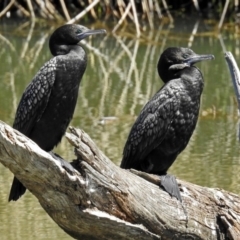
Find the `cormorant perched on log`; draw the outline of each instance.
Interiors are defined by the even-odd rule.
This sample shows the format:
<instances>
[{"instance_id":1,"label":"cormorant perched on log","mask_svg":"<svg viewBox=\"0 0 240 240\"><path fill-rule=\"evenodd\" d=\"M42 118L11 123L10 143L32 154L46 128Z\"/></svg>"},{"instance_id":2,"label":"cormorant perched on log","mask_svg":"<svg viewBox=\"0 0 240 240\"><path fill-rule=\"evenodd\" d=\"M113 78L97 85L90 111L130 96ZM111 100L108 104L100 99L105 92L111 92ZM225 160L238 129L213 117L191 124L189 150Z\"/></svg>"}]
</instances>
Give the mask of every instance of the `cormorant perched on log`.
<instances>
[{"instance_id":1,"label":"cormorant perched on log","mask_svg":"<svg viewBox=\"0 0 240 240\"><path fill-rule=\"evenodd\" d=\"M17 109L13 127L37 143L39 147L46 151L51 151L61 140L72 118L78 97L79 85L87 65L87 57L83 48L78 44L83 39L91 35L107 33L104 29L95 30L91 30L83 26L74 24L68 24L60 27L54 31L49 40L49 47L51 52L54 57L44 64L35 76L24 92ZM8 201L20 199L19 198L25 193L26 189L18 179L14 177Z\"/></svg>"},{"instance_id":2,"label":"cormorant perched on log","mask_svg":"<svg viewBox=\"0 0 240 240\"><path fill-rule=\"evenodd\" d=\"M175 177L167 174L167 171L177 157L179 153L183 151L187 145L194 130L198 119L200 104L200 99L204 84L202 73L194 64L203 60L214 59L214 55L198 55L188 48L180 48L172 47L165 50L160 57L157 68L160 77L165 84L161 88L144 107L134 124L131 130L124 148L123 157L121 164L121 168L127 169L131 168L149 173L157 174L161 176L161 186L172 196L174 196L181 201L180 192Z\"/></svg>"}]
</instances>

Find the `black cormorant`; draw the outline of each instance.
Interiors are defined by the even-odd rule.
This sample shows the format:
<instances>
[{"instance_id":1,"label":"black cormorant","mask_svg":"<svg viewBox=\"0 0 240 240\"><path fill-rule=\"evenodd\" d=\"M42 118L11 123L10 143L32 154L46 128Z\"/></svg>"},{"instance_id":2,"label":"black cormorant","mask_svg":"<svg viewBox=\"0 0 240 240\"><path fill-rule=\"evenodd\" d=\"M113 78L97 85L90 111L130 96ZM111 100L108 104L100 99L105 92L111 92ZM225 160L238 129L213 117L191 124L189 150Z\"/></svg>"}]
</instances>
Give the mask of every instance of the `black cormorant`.
<instances>
[{"instance_id":1,"label":"black cormorant","mask_svg":"<svg viewBox=\"0 0 240 240\"><path fill-rule=\"evenodd\" d=\"M91 35L107 33L104 29L95 30L91 30L83 26L74 24L68 24L60 27L54 31L49 40L49 47L51 52L54 57L44 64L35 76L24 92L17 109L13 127L37 143L39 147L46 151L51 151L61 140L72 118L78 97L79 85L87 65L87 57L85 51L79 44L81 40ZM26 189L18 179L14 177L8 201L16 200L24 194Z\"/></svg>"},{"instance_id":2,"label":"black cormorant","mask_svg":"<svg viewBox=\"0 0 240 240\"><path fill-rule=\"evenodd\" d=\"M188 48L179 48L173 47L165 50L160 57L157 67L159 75L165 84L161 88L144 107L137 119L132 127L123 151L123 158L121 164L121 168L127 169L131 168L149 173L161 175L161 185L170 195L174 196L181 201L180 192L175 177L167 175L167 171L173 163L180 152L184 150L188 143L196 125L199 113L200 103L200 99L204 84L202 73L197 67L193 66L195 63L204 60L213 59L214 55L198 55Z\"/></svg>"}]
</instances>

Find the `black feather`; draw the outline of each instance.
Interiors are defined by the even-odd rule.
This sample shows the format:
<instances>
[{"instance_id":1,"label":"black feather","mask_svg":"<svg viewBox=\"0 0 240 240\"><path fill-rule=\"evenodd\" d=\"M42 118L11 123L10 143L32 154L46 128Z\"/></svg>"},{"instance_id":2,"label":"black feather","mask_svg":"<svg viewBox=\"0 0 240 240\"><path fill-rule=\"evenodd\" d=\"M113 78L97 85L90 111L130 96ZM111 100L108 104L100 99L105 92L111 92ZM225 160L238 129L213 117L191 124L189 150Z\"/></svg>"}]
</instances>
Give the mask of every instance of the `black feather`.
<instances>
[{"instance_id":1,"label":"black feather","mask_svg":"<svg viewBox=\"0 0 240 240\"><path fill-rule=\"evenodd\" d=\"M196 126L198 118L200 105L200 100L204 84L203 77L200 70L192 65L200 60L213 59L213 55L197 55L191 49L185 48L167 48L160 57L158 64L158 72L164 83L163 87L155 94L143 108L133 126L131 130L124 148L122 161L120 166L126 169L133 168L138 170L161 175L165 175L170 166L172 165L178 155L185 149ZM171 177L165 177L163 184L165 190L180 200L180 194L175 178Z\"/></svg>"}]
</instances>

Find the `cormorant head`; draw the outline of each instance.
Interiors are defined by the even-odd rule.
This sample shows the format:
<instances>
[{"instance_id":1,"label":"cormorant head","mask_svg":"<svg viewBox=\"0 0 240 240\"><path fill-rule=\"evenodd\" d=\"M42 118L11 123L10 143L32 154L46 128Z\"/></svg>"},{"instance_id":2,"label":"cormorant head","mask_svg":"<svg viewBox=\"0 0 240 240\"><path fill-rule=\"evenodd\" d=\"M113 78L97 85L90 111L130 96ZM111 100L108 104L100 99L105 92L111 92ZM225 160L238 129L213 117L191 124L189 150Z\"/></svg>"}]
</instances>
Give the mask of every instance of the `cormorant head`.
<instances>
[{"instance_id":1,"label":"cormorant head","mask_svg":"<svg viewBox=\"0 0 240 240\"><path fill-rule=\"evenodd\" d=\"M91 35L100 34L105 34L107 31L103 29L91 30L81 25L73 24L66 24L56 29L52 34L49 41L49 47L51 52L53 56L59 55L63 55L69 53L73 45L77 45L81 40Z\"/></svg>"},{"instance_id":2,"label":"cormorant head","mask_svg":"<svg viewBox=\"0 0 240 240\"><path fill-rule=\"evenodd\" d=\"M161 55L157 66L158 72L160 77L165 83L172 79L179 77L182 69L191 67L196 63L205 60L209 60L214 59L214 55L199 55L193 52L191 49L187 48L170 47L165 50Z\"/></svg>"}]
</instances>

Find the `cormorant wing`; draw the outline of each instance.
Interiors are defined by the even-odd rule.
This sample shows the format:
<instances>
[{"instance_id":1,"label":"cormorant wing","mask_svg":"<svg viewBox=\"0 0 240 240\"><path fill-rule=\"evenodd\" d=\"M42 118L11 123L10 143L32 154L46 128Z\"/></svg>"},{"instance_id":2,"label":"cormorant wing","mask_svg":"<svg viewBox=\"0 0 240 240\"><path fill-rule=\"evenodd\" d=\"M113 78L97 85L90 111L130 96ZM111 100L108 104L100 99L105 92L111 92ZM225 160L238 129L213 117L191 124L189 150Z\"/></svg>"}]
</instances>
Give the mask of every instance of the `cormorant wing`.
<instances>
[{"instance_id":1,"label":"cormorant wing","mask_svg":"<svg viewBox=\"0 0 240 240\"><path fill-rule=\"evenodd\" d=\"M54 57L44 64L35 76L24 92L18 106L14 122L13 127L21 132L28 137L33 127L35 122L39 121L41 117L47 106L50 94L55 81L56 75L56 61L58 60Z\"/></svg>"},{"instance_id":2,"label":"cormorant wing","mask_svg":"<svg viewBox=\"0 0 240 240\"><path fill-rule=\"evenodd\" d=\"M179 102L176 98L175 95L170 92L172 88L167 88L166 86L160 89L153 97L145 106L142 110L139 116L133 126L126 142L123 153L123 158L121 163L121 167L127 169L133 167L134 162L139 161L139 162L143 159L154 149L162 142L172 122L174 113L178 110L179 106Z\"/></svg>"}]
</instances>

